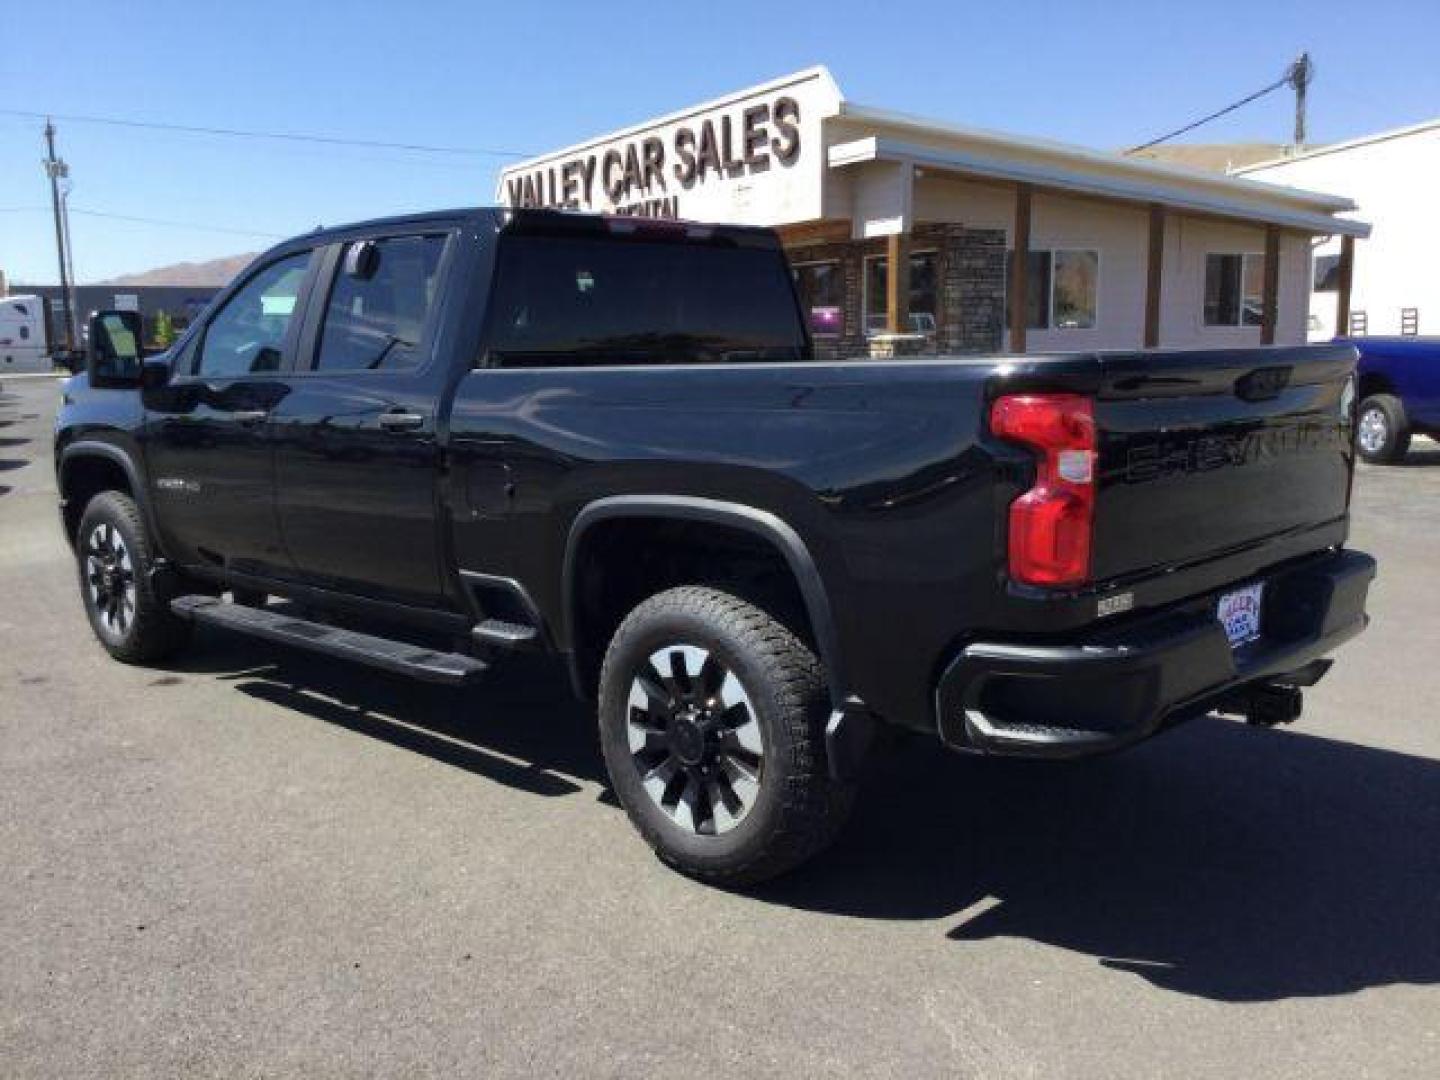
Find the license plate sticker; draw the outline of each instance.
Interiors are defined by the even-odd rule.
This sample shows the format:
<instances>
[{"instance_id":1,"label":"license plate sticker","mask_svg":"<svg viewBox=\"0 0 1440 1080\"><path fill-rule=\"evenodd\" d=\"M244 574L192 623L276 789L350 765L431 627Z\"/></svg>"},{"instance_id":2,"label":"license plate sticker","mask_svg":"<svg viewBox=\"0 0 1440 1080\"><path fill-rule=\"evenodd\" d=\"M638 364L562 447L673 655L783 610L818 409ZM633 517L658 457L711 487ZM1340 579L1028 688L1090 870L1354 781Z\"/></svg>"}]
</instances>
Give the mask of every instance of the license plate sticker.
<instances>
[{"instance_id":1,"label":"license plate sticker","mask_svg":"<svg viewBox=\"0 0 1440 1080\"><path fill-rule=\"evenodd\" d=\"M1236 648L1259 637L1261 624L1261 601L1264 585L1263 581L1222 595L1217 606L1217 616L1224 629L1231 647Z\"/></svg>"}]
</instances>

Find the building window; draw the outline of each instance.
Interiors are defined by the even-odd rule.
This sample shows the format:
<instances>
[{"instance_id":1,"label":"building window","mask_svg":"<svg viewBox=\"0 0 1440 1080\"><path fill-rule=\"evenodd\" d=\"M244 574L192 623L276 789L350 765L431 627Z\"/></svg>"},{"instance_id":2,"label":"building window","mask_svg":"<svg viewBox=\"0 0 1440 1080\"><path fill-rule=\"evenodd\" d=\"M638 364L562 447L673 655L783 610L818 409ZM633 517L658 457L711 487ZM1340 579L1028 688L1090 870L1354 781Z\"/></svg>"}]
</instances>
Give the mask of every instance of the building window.
<instances>
[{"instance_id":1,"label":"building window","mask_svg":"<svg viewBox=\"0 0 1440 1080\"><path fill-rule=\"evenodd\" d=\"M1099 251L1084 249L1033 250L1028 251L1026 321L1027 329L1092 329L1097 325ZM1006 278L1008 282L1010 253L1006 254ZM1006 323L1011 322L1007 291Z\"/></svg>"},{"instance_id":2,"label":"building window","mask_svg":"<svg viewBox=\"0 0 1440 1080\"><path fill-rule=\"evenodd\" d=\"M1050 324L1053 329L1092 329L1096 324L1099 255L1097 251L1077 250L1057 250L1052 253Z\"/></svg>"},{"instance_id":3,"label":"building window","mask_svg":"<svg viewBox=\"0 0 1440 1080\"><path fill-rule=\"evenodd\" d=\"M1313 291L1319 293L1333 293L1338 291L1340 271L1339 272L1340 256L1335 254L1316 256L1314 261L1313 284Z\"/></svg>"},{"instance_id":4,"label":"building window","mask_svg":"<svg viewBox=\"0 0 1440 1080\"><path fill-rule=\"evenodd\" d=\"M802 309L805 313L811 334L816 337L834 337L843 333L844 276L840 262L817 262L793 266L793 272Z\"/></svg>"},{"instance_id":5,"label":"building window","mask_svg":"<svg viewBox=\"0 0 1440 1080\"><path fill-rule=\"evenodd\" d=\"M1264 256L1258 253L1232 254L1207 254L1204 299L1204 325L1209 326L1260 326L1263 314Z\"/></svg>"},{"instance_id":6,"label":"building window","mask_svg":"<svg viewBox=\"0 0 1440 1080\"><path fill-rule=\"evenodd\" d=\"M908 311L908 332L934 334L937 325L938 255L933 251L911 253L909 260L910 274ZM883 256L872 256L865 259L864 293L865 328L867 336L888 331L888 259Z\"/></svg>"}]
</instances>

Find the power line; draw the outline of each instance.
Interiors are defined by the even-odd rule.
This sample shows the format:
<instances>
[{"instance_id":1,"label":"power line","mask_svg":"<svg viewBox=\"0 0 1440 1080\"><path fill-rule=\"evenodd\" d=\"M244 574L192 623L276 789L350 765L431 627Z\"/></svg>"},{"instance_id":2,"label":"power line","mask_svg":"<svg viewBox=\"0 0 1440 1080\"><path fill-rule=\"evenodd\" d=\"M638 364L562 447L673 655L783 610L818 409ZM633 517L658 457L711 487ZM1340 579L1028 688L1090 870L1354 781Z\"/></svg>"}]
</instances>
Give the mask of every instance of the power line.
<instances>
[{"instance_id":1,"label":"power line","mask_svg":"<svg viewBox=\"0 0 1440 1080\"><path fill-rule=\"evenodd\" d=\"M1257 91L1200 119L1159 137L1125 151L1126 154L1135 154L1190 131L1238 109L1275 90L1288 85L1296 91L1296 116L1294 141L1297 146L1303 144L1305 135L1305 94L1314 74L1314 66L1307 52L1302 54L1288 66L1280 78Z\"/></svg>"},{"instance_id":2,"label":"power line","mask_svg":"<svg viewBox=\"0 0 1440 1080\"><path fill-rule=\"evenodd\" d=\"M129 213L110 213L106 210L83 210L76 206L71 206L71 213L78 213L87 217L106 217L117 222L137 222L141 225L163 225L173 229L201 229L205 232L228 232L235 236L266 236L273 240L284 240L293 233L269 232L262 232L258 229L231 229L221 225L199 225L193 222L173 222L162 217L138 217Z\"/></svg>"},{"instance_id":3,"label":"power line","mask_svg":"<svg viewBox=\"0 0 1440 1080\"><path fill-rule=\"evenodd\" d=\"M94 124L214 136L299 142L440 154L469 155L518 158L530 156L524 152L482 147L461 147L345 138L336 136L286 132L274 132L133 120L128 118L40 112L5 108L0 110L0 114L32 119L59 119L69 122Z\"/></svg>"},{"instance_id":4,"label":"power line","mask_svg":"<svg viewBox=\"0 0 1440 1080\"><path fill-rule=\"evenodd\" d=\"M1247 96L1215 112L1175 130L1125 151L1127 155L1137 153L1155 146L1194 129L1236 110L1253 101L1287 84L1290 77L1288 71L1286 76Z\"/></svg>"},{"instance_id":5,"label":"power line","mask_svg":"<svg viewBox=\"0 0 1440 1080\"><path fill-rule=\"evenodd\" d=\"M224 233L235 235L275 239L284 239L293 234L285 234L254 230L211 225L85 209L72 206L68 208L70 213L84 216L167 227ZM0 213L50 212L48 207L9 207L0 209Z\"/></svg>"}]
</instances>

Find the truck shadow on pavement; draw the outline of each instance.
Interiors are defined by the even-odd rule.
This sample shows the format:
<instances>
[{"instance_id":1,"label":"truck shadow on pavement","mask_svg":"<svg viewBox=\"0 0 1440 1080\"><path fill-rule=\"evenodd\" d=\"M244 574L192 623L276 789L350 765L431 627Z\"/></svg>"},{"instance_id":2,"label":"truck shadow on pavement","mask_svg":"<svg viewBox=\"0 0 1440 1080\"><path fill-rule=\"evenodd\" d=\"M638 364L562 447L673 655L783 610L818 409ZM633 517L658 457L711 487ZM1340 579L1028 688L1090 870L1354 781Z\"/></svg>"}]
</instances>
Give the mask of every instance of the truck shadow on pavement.
<instances>
[{"instance_id":1,"label":"truck shadow on pavement","mask_svg":"<svg viewBox=\"0 0 1440 1080\"><path fill-rule=\"evenodd\" d=\"M16 457L0 456L0 473L13 471L24 467L31 462L28 456ZM0 452L17 449L32 441L28 438L8 436L0 437ZM12 422L8 396L0 392L0 428L10 426ZM0 485L0 495L8 494L13 488L9 485Z\"/></svg>"},{"instance_id":2,"label":"truck shadow on pavement","mask_svg":"<svg viewBox=\"0 0 1440 1080\"><path fill-rule=\"evenodd\" d=\"M1389 465L1364 465L1365 471L1401 468L1413 468L1440 467L1440 442L1428 437L1417 437L1412 443L1406 456L1396 463Z\"/></svg>"},{"instance_id":3,"label":"truck shadow on pavement","mask_svg":"<svg viewBox=\"0 0 1440 1080\"><path fill-rule=\"evenodd\" d=\"M776 882L762 893L769 900L809 909L877 919L957 919L946 935L961 946L997 937L1023 938L1094 956L1106 967L1135 974L1164 989L1230 1003L1347 994L1375 985L1440 983L1440 762L1288 731L1257 730L1207 717L1116 757L1067 764L965 759L914 745L885 764L867 790L847 838L804 875Z\"/></svg>"},{"instance_id":4,"label":"truck shadow on pavement","mask_svg":"<svg viewBox=\"0 0 1440 1080\"><path fill-rule=\"evenodd\" d=\"M0 452L15 451L19 454L15 457L0 456L0 473L15 471L31 463L30 453L18 451L20 447L24 447L33 442L30 437L0 436ZM0 429L11 427L17 422L14 406L19 400L17 396L0 390ZM0 484L0 497L9 493L14 489L8 484ZM33 417L22 416L18 419L28 419Z\"/></svg>"},{"instance_id":5,"label":"truck shadow on pavement","mask_svg":"<svg viewBox=\"0 0 1440 1080\"><path fill-rule=\"evenodd\" d=\"M436 686L301 652L290 652L234 636L201 631L195 646L165 668L175 672L213 673L247 695L330 723L531 793L550 796L575 794L583 790L577 780L605 783L591 716L570 697L564 669L540 658L516 657L488 675L483 688L464 690Z\"/></svg>"},{"instance_id":6,"label":"truck shadow on pavement","mask_svg":"<svg viewBox=\"0 0 1440 1080\"><path fill-rule=\"evenodd\" d=\"M1068 764L973 759L951 754L920 737L874 763L851 825L831 850L787 877L748 892L757 901L861 919L938 921L956 948L1000 937L1027 939L1092 956L1107 968L1139 975L1159 988L1227 1003L1348 994L1376 985L1440 983L1440 761L1287 731L1249 729L1228 721L1201 719L1119 756ZM510 661L483 687L460 693L301 654L282 654L242 639L208 635L174 670L219 673L242 692L536 794L565 796L605 782L590 710L570 700L562 668L543 659Z\"/></svg>"}]
</instances>

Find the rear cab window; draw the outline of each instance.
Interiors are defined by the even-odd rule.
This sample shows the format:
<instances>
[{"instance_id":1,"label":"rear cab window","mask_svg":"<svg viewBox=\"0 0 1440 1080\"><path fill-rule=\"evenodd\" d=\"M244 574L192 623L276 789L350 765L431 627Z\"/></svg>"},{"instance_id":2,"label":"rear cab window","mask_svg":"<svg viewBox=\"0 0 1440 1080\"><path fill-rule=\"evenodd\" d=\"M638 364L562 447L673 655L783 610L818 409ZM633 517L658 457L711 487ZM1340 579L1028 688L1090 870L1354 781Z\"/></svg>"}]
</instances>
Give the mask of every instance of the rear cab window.
<instances>
[{"instance_id":1,"label":"rear cab window","mask_svg":"<svg viewBox=\"0 0 1440 1080\"><path fill-rule=\"evenodd\" d=\"M503 237L497 255L496 282L491 303L489 366L520 367L764 362L796 362L812 358L784 254L779 248L731 242L612 237L605 235L518 235Z\"/></svg>"}]
</instances>

